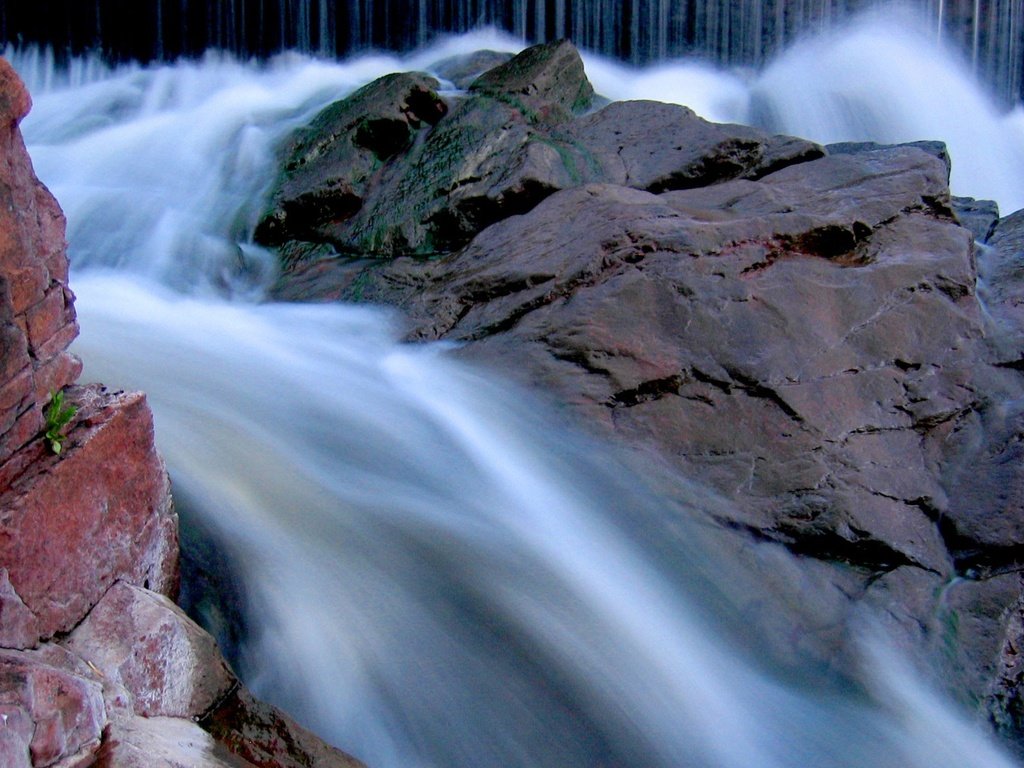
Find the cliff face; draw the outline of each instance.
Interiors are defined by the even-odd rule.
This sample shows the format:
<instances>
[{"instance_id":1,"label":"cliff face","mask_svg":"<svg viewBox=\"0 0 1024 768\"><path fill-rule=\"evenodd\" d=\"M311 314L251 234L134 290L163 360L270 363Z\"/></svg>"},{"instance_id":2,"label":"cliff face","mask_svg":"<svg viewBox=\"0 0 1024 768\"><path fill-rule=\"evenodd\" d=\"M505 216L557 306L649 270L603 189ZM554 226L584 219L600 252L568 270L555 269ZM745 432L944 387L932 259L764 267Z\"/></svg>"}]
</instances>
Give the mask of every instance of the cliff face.
<instances>
[{"instance_id":1,"label":"cliff face","mask_svg":"<svg viewBox=\"0 0 1024 768\"><path fill-rule=\"evenodd\" d=\"M213 640L171 601L178 583L178 533L167 474L154 445L152 416L142 393L110 392L100 385L77 386L82 363L67 349L78 332L68 274L64 217L57 203L34 173L17 124L30 108L30 97L9 64L0 58L0 764L5 768L82 767L210 768L217 766L284 768L312 765L350 768L359 764L301 729L281 713L252 698L227 666ZM57 392L75 409L56 451L44 434L49 427L45 406Z\"/></svg>"}]
</instances>

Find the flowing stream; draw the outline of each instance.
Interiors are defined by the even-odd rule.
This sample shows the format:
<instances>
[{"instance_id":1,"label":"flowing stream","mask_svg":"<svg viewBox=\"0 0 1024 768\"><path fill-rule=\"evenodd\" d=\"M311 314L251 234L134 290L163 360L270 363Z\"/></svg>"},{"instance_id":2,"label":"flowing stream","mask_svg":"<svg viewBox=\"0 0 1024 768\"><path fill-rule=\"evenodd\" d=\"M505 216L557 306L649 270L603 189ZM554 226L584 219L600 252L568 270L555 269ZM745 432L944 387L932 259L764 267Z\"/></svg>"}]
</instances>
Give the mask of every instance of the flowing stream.
<instances>
[{"instance_id":1,"label":"flowing stream","mask_svg":"<svg viewBox=\"0 0 1024 768\"><path fill-rule=\"evenodd\" d=\"M684 522L687 509L718 503L693 483L677 483L671 500L661 497L621 458L562 427L547 406L450 357L445 347L398 344L401 318L377 306L260 304L263 287L273 278L273 258L247 241L271 177L275 144L324 105L381 73L428 66L453 52L518 45L496 33L475 33L447 40L406 58L370 55L334 64L291 53L260 66L210 54L199 62L111 69L85 58L58 72L44 54L25 52L14 57L36 100L23 129L37 170L66 210L86 379L147 390L157 420L157 436L185 514L219 542L239 585L246 628L236 662L250 686L374 768L453 766L820 768L999 768L1012 763L865 628L863 684L820 686L752 658L757 639L737 635L723 584L743 577ZM614 98L645 97L690 104L711 119L741 121L760 115L775 128L832 139L946 139L956 164L955 192L998 198L1006 213L1024 204L1024 117L995 109L955 61L931 43L876 19L834 40L794 47L755 79L680 61L636 71L591 55L586 63L597 90ZM671 514L678 525L671 557L651 546L644 523ZM938 92L963 100L947 107L929 95Z\"/></svg>"}]
</instances>

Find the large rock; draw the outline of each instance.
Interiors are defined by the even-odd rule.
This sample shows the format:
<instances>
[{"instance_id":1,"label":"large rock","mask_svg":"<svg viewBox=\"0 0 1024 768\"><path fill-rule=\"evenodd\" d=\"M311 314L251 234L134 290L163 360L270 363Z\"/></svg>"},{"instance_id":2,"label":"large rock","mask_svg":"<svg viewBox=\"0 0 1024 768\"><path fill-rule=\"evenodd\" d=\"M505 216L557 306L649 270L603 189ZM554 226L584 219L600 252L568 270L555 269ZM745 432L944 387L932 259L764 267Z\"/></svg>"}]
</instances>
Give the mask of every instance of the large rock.
<instances>
[{"instance_id":1,"label":"large rock","mask_svg":"<svg viewBox=\"0 0 1024 768\"><path fill-rule=\"evenodd\" d=\"M307 150L291 151L269 209L255 233L258 240L279 246L288 267L338 253L386 256L401 254L434 255L458 249L490 224L528 211L553 192L591 182L608 182L657 191L693 187L738 178L756 178L779 168L822 156L821 146L803 140L769 135L745 126L710 124L685 107L646 102L615 103L590 116L575 116L590 103L592 92L577 51L565 41L534 47L481 75L449 113L403 152L394 152L371 177L348 153L311 157ZM366 106L365 89L330 107L293 141L293 146L352 145ZM337 122L323 119L328 114L345 114L349 139L338 139ZM302 163L302 192L295 190L296 163ZM383 79L374 84L374 94L390 93ZM303 224L284 227L285 220Z\"/></svg>"},{"instance_id":2,"label":"large rock","mask_svg":"<svg viewBox=\"0 0 1024 768\"><path fill-rule=\"evenodd\" d=\"M245 687L236 687L216 708L200 721L200 725L234 754L262 768L362 768L366 768L360 761L326 744L313 734L300 726L283 712L257 699Z\"/></svg>"},{"instance_id":3,"label":"large rock","mask_svg":"<svg viewBox=\"0 0 1024 768\"><path fill-rule=\"evenodd\" d=\"M119 581L106 594L85 619L62 644L100 673L111 698L120 698L122 689L127 695L126 704L135 714L146 717L198 718L206 715L238 682L222 658L212 637L200 628L166 597Z\"/></svg>"},{"instance_id":4,"label":"large rock","mask_svg":"<svg viewBox=\"0 0 1024 768\"><path fill-rule=\"evenodd\" d=\"M594 89L585 75L583 63L575 47L565 39L531 47L509 60L494 67L481 75L469 85L470 91L513 103L522 111L543 111L554 106L573 114L588 110L593 103Z\"/></svg>"},{"instance_id":5,"label":"large rock","mask_svg":"<svg viewBox=\"0 0 1024 768\"><path fill-rule=\"evenodd\" d=\"M269 244L279 244L291 239L331 238L337 229L360 210L373 176L390 157L407 151L417 131L435 124L448 108L436 93L437 81L421 73L387 75L360 89L346 99L331 105L318 114L310 125L299 130L282 152L285 161L282 175L273 193L272 213L262 219L256 232L257 239Z\"/></svg>"},{"instance_id":6,"label":"large rock","mask_svg":"<svg viewBox=\"0 0 1024 768\"><path fill-rule=\"evenodd\" d=\"M786 580L820 596L814 602L792 595L793 613L757 617L780 655L812 653L825 661L843 654L845 627L859 605L872 607L910 648L926 648L973 697L984 699L1007 626L1004 614L1015 590L993 579L1014 566L1024 515L1015 493L993 494L992 487L1016 488L1017 417L1005 403L1022 394L1016 371L991 363L987 323L975 294L973 239L950 209L945 159L931 147L861 148L789 166L756 179L736 179L659 194L613 185L588 185L555 193L527 214L490 225L464 249L442 260L340 263L320 275L341 297L399 305L408 316L410 338L458 340L460 353L555 394L589 425L622 440L658 463L710 484L728 502L712 514L721 526L760 546L748 566L786 594ZM945 585L958 576L977 588L948 591L953 608L939 607ZM961 629L949 653L943 624L954 613ZM776 553L780 547L797 557L790 564ZM986 480L976 493L970 474Z\"/></svg>"},{"instance_id":7,"label":"large rock","mask_svg":"<svg viewBox=\"0 0 1024 768\"><path fill-rule=\"evenodd\" d=\"M42 439L23 451L34 458L0 495L0 561L7 569L9 581L3 605L16 605L14 594L34 617L31 635L19 638L24 646L74 628L117 579L171 595L177 584L177 521L170 498L168 477L154 447L152 417L142 394L111 394L97 386L68 389L68 400L79 407L62 453L54 456Z\"/></svg>"}]
</instances>

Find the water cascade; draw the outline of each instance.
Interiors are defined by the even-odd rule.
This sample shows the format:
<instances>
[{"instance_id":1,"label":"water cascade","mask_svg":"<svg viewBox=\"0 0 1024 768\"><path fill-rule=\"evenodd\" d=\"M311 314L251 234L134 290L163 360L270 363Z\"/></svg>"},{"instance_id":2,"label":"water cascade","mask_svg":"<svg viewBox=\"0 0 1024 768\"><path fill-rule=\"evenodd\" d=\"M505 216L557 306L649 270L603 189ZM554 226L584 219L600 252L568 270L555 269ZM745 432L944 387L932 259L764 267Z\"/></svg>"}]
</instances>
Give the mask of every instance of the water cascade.
<instances>
[{"instance_id":1,"label":"water cascade","mask_svg":"<svg viewBox=\"0 0 1024 768\"><path fill-rule=\"evenodd\" d=\"M647 481L607 450L552 424L543 405L450 358L443 347L399 345L396 318L378 307L255 304L273 270L271 257L247 241L270 177L275 143L325 104L385 71L420 68L456 51L517 44L494 33L476 33L401 59L373 54L338 63L292 54L261 65L218 55L173 64L113 67L78 58L62 73L46 55L20 55L15 61L34 94L35 109L23 126L36 169L66 209L86 377L148 391L159 438L184 511L220 541L241 586L247 631L236 659L252 687L376 768L419 766L720 766L724 768L1008 768L1011 763L891 651L866 618L863 630L864 679L855 685L777 669L754 657L731 617L729 584L743 579L698 531L682 526L669 556L652 544L648 526L716 502L694 482L679 483L671 501L645 489ZM743 120L756 100L767 104L778 121L795 120L769 70L760 82L678 61L642 71L591 56L587 65L599 91L697 104L709 117ZM997 110L989 108L970 124L1024 153L1024 140ZM966 127L936 119L934 139L961 131L960 142L979 141ZM963 74L942 57L927 87ZM310 43L323 39L312 19L327 5L307 4ZM1004 206L1024 199L1024 190L1007 182ZM909 44L888 24L874 36ZM575 23L566 6L552 25ZM301 5L272 6L290 17ZM525 25L534 6L518 4Z\"/></svg>"},{"instance_id":2,"label":"water cascade","mask_svg":"<svg viewBox=\"0 0 1024 768\"><path fill-rule=\"evenodd\" d=\"M524 43L569 37L580 47L637 64L690 55L723 65L758 67L801 36L839 26L857 12L893 5L893 0L514 0L350 0L344 3L325 0L157 0L145 3L125 3L118 0L52 0L36 3L0 4L0 41L38 43L74 53L98 49L115 60L167 60L216 48L244 57L268 55L290 49L332 57L370 48L407 50L433 40L438 34L467 31L487 24L505 30ZM1024 86L1024 10L1018 0L915 0L903 4L920 15L934 38L954 46L968 60L973 71L1006 102L1019 100Z\"/></svg>"}]
</instances>

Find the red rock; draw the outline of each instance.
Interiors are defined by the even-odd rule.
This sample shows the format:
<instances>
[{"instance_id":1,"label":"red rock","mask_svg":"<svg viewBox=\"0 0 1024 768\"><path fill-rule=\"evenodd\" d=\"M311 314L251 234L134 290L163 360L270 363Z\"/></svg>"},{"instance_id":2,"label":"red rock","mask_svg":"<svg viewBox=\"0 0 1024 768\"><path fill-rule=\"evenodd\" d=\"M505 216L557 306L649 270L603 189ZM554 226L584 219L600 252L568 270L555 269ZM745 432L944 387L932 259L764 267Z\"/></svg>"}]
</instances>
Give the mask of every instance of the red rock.
<instances>
[{"instance_id":1,"label":"red rock","mask_svg":"<svg viewBox=\"0 0 1024 768\"><path fill-rule=\"evenodd\" d=\"M23 450L38 458L0 496L0 562L7 564L11 584L40 622L40 638L73 628L118 578L163 593L172 593L176 586L177 544L176 519L170 499L168 478L153 443L151 414L141 394L110 394L96 387L70 389L68 400L80 409L60 457L48 454L40 439Z\"/></svg>"},{"instance_id":2,"label":"red rock","mask_svg":"<svg viewBox=\"0 0 1024 768\"><path fill-rule=\"evenodd\" d=\"M0 568L0 646L7 648L25 648L33 646L40 635L38 620L26 606L10 583L7 568Z\"/></svg>"},{"instance_id":3,"label":"red rock","mask_svg":"<svg viewBox=\"0 0 1024 768\"><path fill-rule=\"evenodd\" d=\"M5 59L0 59L0 121L7 123L17 123L27 114L31 107L31 99L25 87L11 65Z\"/></svg>"},{"instance_id":4,"label":"red rock","mask_svg":"<svg viewBox=\"0 0 1024 768\"><path fill-rule=\"evenodd\" d=\"M52 338L74 318L73 310L63 287L56 283L45 295L41 301L27 310L25 314L28 332L29 343L35 347L40 346L43 342Z\"/></svg>"},{"instance_id":5,"label":"red rock","mask_svg":"<svg viewBox=\"0 0 1024 768\"><path fill-rule=\"evenodd\" d=\"M124 687L131 696L131 706L135 714L145 716L198 717L206 714L237 682L221 656L212 637L193 622L167 597L120 582L112 587L64 643L65 647L100 671L107 685Z\"/></svg>"},{"instance_id":6,"label":"red rock","mask_svg":"<svg viewBox=\"0 0 1024 768\"><path fill-rule=\"evenodd\" d=\"M13 760L3 765L30 765L41 768L65 761L62 765L83 764L99 746L102 729L106 722L106 714L99 684L67 670L48 664L37 653L3 650L0 654L0 754ZM24 751L26 736L29 736L26 755Z\"/></svg>"}]
</instances>

